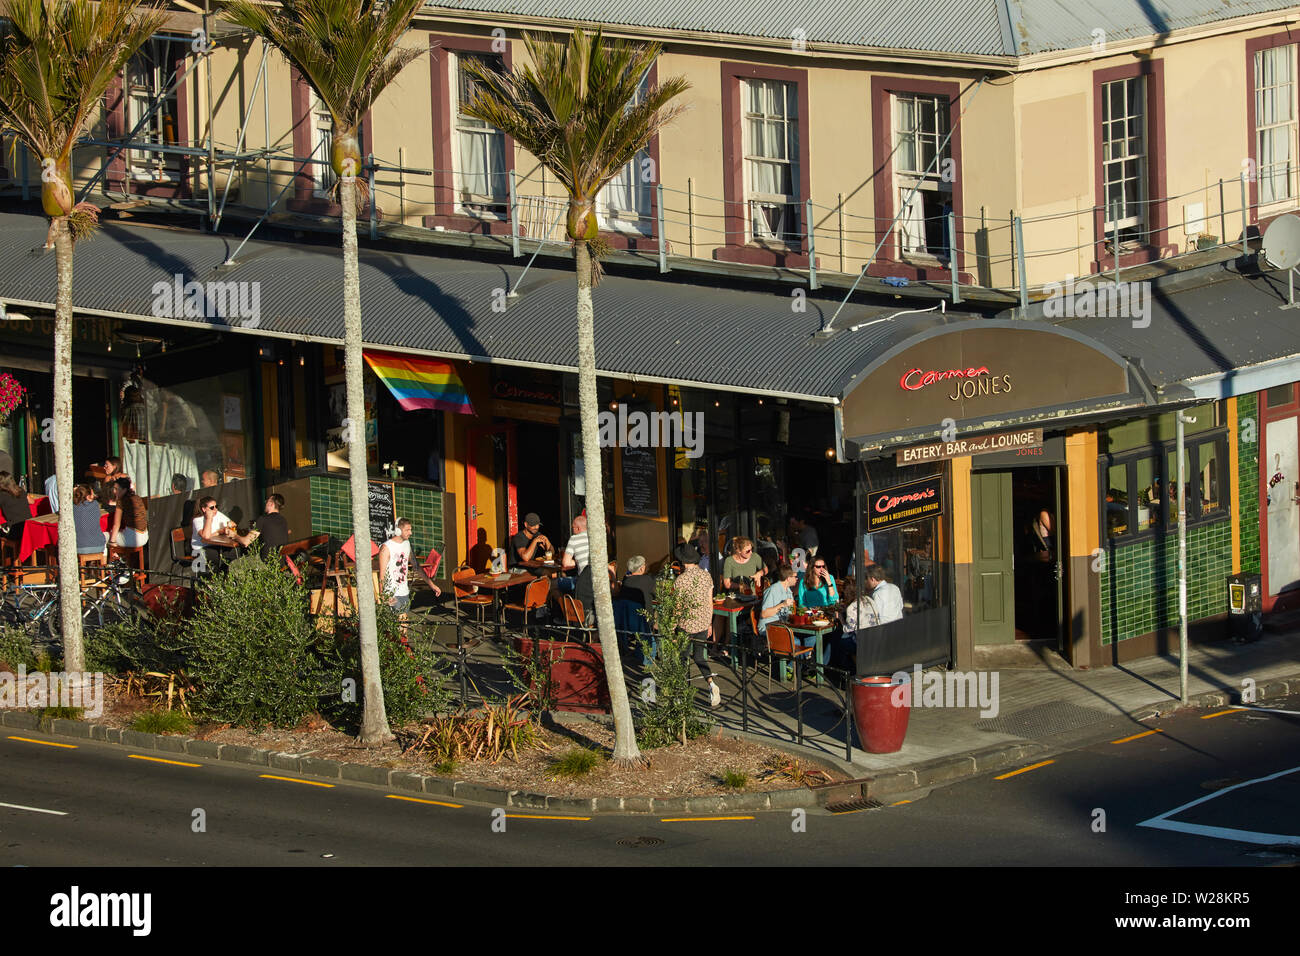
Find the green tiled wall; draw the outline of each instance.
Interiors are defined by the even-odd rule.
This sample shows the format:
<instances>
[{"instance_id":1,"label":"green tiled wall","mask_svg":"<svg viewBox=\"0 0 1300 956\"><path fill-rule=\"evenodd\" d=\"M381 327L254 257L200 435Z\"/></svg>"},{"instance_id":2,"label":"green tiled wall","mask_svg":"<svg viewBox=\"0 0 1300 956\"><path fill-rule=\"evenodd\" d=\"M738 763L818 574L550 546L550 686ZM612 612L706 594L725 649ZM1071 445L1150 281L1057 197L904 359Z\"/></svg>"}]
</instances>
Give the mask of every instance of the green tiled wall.
<instances>
[{"instance_id":1,"label":"green tiled wall","mask_svg":"<svg viewBox=\"0 0 1300 956\"><path fill-rule=\"evenodd\" d=\"M1131 638L1167 627L1176 627L1178 622L1177 533L1115 549L1101 578L1102 598L1102 645ZM1231 521L1226 519L1189 527L1187 531L1188 619L1192 621L1224 612L1226 608L1226 577L1232 573Z\"/></svg>"},{"instance_id":2,"label":"green tiled wall","mask_svg":"<svg viewBox=\"0 0 1300 956\"><path fill-rule=\"evenodd\" d=\"M442 515L442 496L437 490L399 484L395 491L395 505L398 517L406 517L412 521L412 548L423 559L432 547L445 554ZM332 534L341 539L346 539L352 532L349 486L348 479L329 475L318 475L310 477L312 534Z\"/></svg>"},{"instance_id":3,"label":"green tiled wall","mask_svg":"<svg viewBox=\"0 0 1300 956\"><path fill-rule=\"evenodd\" d=\"M1258 417L1258 399L1254 393L1237 398L1239 474L1238 485L1232 490L1236 496L1235 505L1240 516L1240 545L1241 571L1247 573L1260 573L1261 551L1259 520L1259 450L1261 429ZM1246 418L1252 419L1253 425L1250 443L1242 440L1242 424Z\"/></svg>"}]
</instances>

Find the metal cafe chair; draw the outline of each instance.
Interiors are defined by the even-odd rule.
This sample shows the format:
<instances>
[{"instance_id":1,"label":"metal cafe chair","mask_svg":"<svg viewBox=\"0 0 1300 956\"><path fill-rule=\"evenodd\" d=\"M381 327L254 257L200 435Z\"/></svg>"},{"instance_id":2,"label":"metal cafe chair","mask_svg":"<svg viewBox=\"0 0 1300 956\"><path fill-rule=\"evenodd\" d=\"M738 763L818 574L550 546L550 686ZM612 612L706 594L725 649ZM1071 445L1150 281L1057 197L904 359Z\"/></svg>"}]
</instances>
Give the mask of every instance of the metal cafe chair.
<instances>
[{"instance_id":1,"label":"metal cafe chair","mask_svg":"<svg viewBox=\"0 0 1300 956\"><path fill-rule=\"evenodd\" d=\"M542 577L528 584L525 590L522 604L514 603L508 603L503 606L503 611L514 611L521 614L521 628L527 632L529 613L534 610L544 608L547 602L550 586L550 578Z\"/></svg>"},{"instance_id":2,"label":"metal cafe chair","mask_svg":"<svg viewBox=\"0 0 1300 956\"><path fill-rule=\"evenodd\" d=\"M767 626L766 634L769 657L768 674L768 691L771 692L772 682L772 671L778 658L785 658L794 662L797 668L801 661L810 659L814 650L812 646L804 647L796 642L792 631L787 625L772 623Z\"/></svg>"},{"instance_id":3,"label":"metal cafe chair","mask_svg":"<svg viewBox=\"0 0 1300 956\"><path fill-rule=\"evenodd\" d=\"M463 566L452 574L453 594L458 618L462 611L462 605L475 611L476 619L481 627L484 623L484 616L487 607L493 604L494 600L491 596L477 593L477 589L472 585L463 583L476 576L476 572L468 566Z\"/></svg>"},{"instance_id":4,"label":"metal cafe chair","mask_svg":"<svg viewBox=\"0 0 1300 956\"><path fill-rule=\"evenodd\" d=\"M591 642L591 632L585 621L585 609L581 600L570 594L562 594L561 599L561 605L566 626L578 628L584 642Z\"/></svg>"}]
</instances>

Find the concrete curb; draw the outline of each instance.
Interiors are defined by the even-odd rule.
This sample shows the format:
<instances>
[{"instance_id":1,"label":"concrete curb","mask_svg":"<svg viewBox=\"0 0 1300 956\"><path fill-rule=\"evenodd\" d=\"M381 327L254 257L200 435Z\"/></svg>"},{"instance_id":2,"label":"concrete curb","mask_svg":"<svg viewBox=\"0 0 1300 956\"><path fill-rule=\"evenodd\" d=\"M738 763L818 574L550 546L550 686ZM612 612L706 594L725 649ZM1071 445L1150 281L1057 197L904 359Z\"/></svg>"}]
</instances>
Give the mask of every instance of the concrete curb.
<instances>
[{"instance_id":1,"label":"concrete curb","mask_svg":"<svg viewBox=\"0 0 1300 956\"><path fill-rule=\"evenodd\" d=\"M675 813L692 815L787 810L883 798L947 784L994 770L1001 770L1058 751L1044 745L1026 741L992 746L975 751L929 760L855 780L816 787L670 798L642 796L573 798L498 788L395 769L283 753L240 745L222 744L185 737L150 734L61 718L42 720L28 711L0 710L0 728L45 732L51 735L123 745L134 749L170 753L297 773L306 776L371 784L402 792L495 805L499 807L576 814L642 814ZM1256 702L1300 692L1299 674L1266 681L1256 686ZM1212 691L1189 697L1188 707L1222 707L1242 703L1240 692ZM1167 716L1184 708L1177 700L1133 710L1128 716L1138 721ZM799 754L815 763L816 756Z\"/></svg>"}]
</instances>

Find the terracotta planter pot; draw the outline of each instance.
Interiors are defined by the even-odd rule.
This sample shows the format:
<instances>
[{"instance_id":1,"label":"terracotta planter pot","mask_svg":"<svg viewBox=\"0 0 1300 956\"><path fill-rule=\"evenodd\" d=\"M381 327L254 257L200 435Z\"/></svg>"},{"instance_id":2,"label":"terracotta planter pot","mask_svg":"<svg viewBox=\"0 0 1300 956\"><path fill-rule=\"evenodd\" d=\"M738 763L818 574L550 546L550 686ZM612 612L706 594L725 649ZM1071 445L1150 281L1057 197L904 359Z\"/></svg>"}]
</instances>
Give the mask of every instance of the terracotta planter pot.
<instances>
[{"instance_id":1,"label":"terracotta planter pot","mask_svg":"<svg viewBox=\"0 0 1300 956\"><path fill-rule=\"evenodd\" d=\"M515 650L526 659L550 660L550 675L558 710L591 713L609 713L610 703L602 652L599 644L586 644L519 637L514 642Z\"/></svg>"},{"instance_id":2,"label":"terracotta planter pot","mask_svg":"<svg viewBox=\"0 0 1300 956\"><path fill-rule=\"evenodd\" d=\"M908 678L900 685L892 683L890 676L856 678L853 687L853 710L859 738L863 750L870 753L892 753L900 750L907 730L912 689ZM899 697L901 706L895 706L894 697Z\"/></svg>"}]
</instances>

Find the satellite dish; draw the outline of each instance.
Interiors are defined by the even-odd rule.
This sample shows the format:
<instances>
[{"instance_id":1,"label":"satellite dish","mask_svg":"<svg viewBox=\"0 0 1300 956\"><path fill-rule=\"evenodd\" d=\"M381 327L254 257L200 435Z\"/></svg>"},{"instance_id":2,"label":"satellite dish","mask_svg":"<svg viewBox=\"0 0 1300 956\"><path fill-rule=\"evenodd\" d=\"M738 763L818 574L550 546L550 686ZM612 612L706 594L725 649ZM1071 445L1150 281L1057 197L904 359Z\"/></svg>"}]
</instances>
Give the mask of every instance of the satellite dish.
<instances>
[{"instance_id":1,"label":"satellite dish","mask_svg":"<svg viewBox=\"0 0 1300 956\"><path fill-rule=\"evenodd\" d=\"M1300 264L1300 218L1293 214L1281 215L1270 224L1264 235L1263 242L1263 250L1266 260L1275 267L1281 269L1291 269Z\"/></svg>"}]
</instances>

